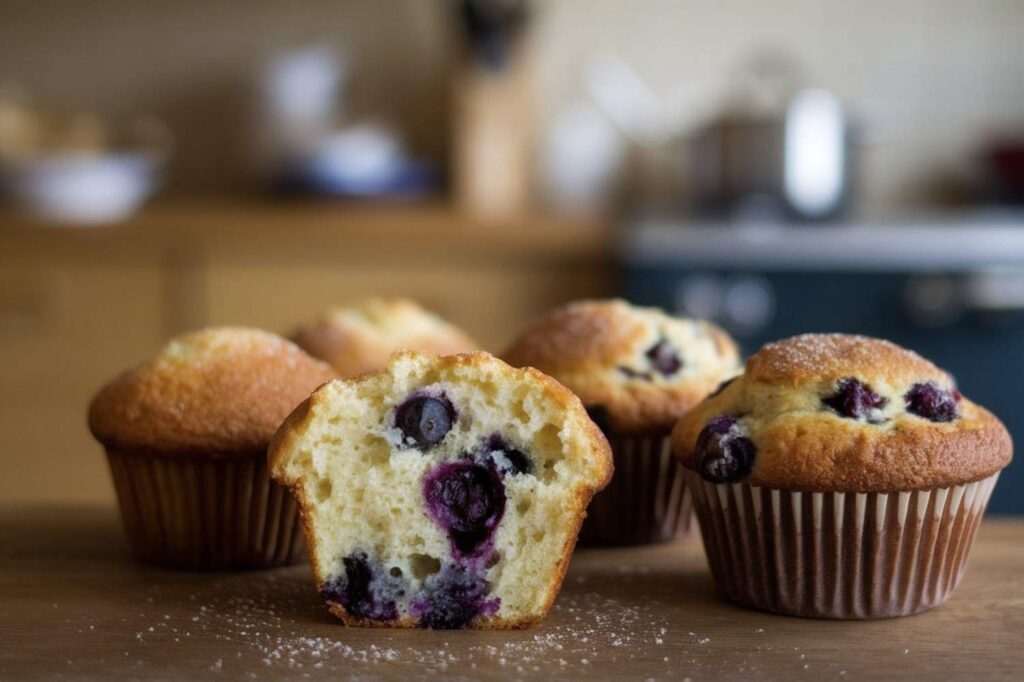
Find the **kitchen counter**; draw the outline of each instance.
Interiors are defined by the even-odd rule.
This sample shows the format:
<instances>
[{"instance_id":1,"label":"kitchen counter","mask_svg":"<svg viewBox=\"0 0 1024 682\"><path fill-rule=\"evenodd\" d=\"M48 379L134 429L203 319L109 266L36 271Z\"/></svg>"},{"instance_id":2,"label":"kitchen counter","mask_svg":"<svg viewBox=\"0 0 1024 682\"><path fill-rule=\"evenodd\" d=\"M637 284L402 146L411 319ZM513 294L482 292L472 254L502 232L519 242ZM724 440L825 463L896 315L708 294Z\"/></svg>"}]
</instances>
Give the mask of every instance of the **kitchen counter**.
<instances>
[{"instance_id":1,"label":"kitchen counter","mask_svg":"<svg viewBox=\"0 0 1024 682\"><path fill-rule=\"evenodd\" d=\"M0 255L12 249L45 249L56 257L68 251L101 251L115 248L130 256L153 249L202 249L204 253L242 255L272 247L279 256L296 254L324 259L340 254L378 254L385 245L396 258L416 256L455 262L473 257L512 263L519 261L534 263L548 259L607 262L612 258L613 234L604 221L595 217L528 213L490 217L467 214L441 202L378 204L248 198L202 198L158 200L121 224L106 226L78 227L55 223L33 222L14 213L0 211Z\"/></svg>"},{"instance_id":2,"label":"kitchen counter","mask_svg":"<svg viewBox=\"0 0 1024 682\"><path fill-rule=\"evenodd\" d=\"M230 574L177 573L138 565L129 557L114 509L103 507L44 507L0 506L0 679L321 679L557 677L567 679L870 679L1020 679L1024 623L1024 521L988 520L982 525L964 582L948 604L916 617L874 622L839 622L804 620L753 612L728 605L716 597L698 538L644 549L578 550L549 619L531 630L509 632L368 630L343 628L323 609L305 566L265 572Z\"/></svg>"},{"instance_id":3,"label":"kitchen counter","mask_svg":"<svg viewBox=\"0 0 1024 682\"><path fill-rule=\"evenodd\" d=\"M988 216L971 214L958 218L946 217L908 221L878 221L843 224L805 225L777 223L728 224L684 223L668 220L640 220L626 234L623 247L626 264L650 266L742 267L767 270L832 270L851 269L861 271L896 270L907 271L964 270L1004 266L1024 268L1024 215L1017 213L996 213Z\"/></svg>"}]
</instances>

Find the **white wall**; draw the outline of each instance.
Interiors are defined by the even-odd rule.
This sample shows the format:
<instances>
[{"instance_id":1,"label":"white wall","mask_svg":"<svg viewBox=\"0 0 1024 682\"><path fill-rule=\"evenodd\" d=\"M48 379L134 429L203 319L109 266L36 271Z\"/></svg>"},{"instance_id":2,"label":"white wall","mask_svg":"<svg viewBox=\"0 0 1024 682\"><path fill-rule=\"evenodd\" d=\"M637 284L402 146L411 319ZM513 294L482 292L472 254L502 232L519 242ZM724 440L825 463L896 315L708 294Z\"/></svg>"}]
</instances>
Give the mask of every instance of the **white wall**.
<instances>
[{"instance_id":1,"label":"white wall","mask_svg":"<svg viewBox=\"0 0 1024 682\"><path fill-rule=\"evenodd\" d=\"M805 64L810 83L835 90L863 114L877 144L865 152L862 195L872 207L912 204L943 178L969 176L979 144L989 135L1010 128L1024 134L1024 8L1022 0L632 0L537 0L538 112L545 121L581 94L577 70L586 53L596 48L618 51L661 93L677 89L695 104L682 115L713 108L745 53L755 46L783 45ZM359 68L355 99L360 111L389 108L419 151L442 159L446 149L447 71L457 43L444 10L450 5L432 0L206 0L198 3L163 0L5 0L0 3L0 83L18 82L55 106L93 108L104 112L157 111L184 133L176 168L178 187L215 190L242 186L246 84L259 61L275 49L307 40L330 40L346 47Z\"/></svg>"},{"instance_id":2,"label":"white wall","mask_svg":"<svg viewBox=\"0 0 1024 682\"><path fill-rule=\"evenodd\" d=\"M577 76L581 61L595 48L618 51L661 94L679 88L695 106L682 113L693 117L716 106L749 50L757 46L782 46L803 64L810 84L832 89L861 114L873 145L864 151L861 196L869 206L888 206L918 203L934 184L967 176L975 169L977 148L993 135L1011 131L1024 138L1024 2L1017 0L724 0L715 3L680 0L554 0L543 4L548 10L541 23L538 43L544 68L540 84L544 116L549 116L580 95Z\"/></svg>"}]
</instances>

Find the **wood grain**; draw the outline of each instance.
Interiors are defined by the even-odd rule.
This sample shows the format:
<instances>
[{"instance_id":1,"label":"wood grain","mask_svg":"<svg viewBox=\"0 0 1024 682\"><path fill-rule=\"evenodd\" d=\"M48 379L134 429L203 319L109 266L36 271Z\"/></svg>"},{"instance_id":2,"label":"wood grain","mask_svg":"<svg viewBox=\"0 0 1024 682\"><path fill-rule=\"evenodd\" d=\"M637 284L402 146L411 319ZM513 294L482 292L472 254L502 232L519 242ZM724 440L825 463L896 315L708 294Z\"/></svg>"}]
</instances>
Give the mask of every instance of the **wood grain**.
<instances>
[{"instance_id":1,"label":"wood grain","mask_svg":"<svg viewBox=\"0 0 1024 682\"><path fill-rule=\"evenodd\" d=\"M945 606L912 618L865 622L814 621L775 616L733 607L717 598L698 539L637 550L578 550L562 592L548 620L532 630L510 633L358 630L341 627L320 604L305 566L255 573L225 574L177 573L140 566L130 559L113 509L6 506L0 514L0 678L177 679L501 678L555 677L565 679L896 679L1021 679L1024 638L1024 521L990 520L983 524L962 586Z\"/></svg>"}]
</instances>

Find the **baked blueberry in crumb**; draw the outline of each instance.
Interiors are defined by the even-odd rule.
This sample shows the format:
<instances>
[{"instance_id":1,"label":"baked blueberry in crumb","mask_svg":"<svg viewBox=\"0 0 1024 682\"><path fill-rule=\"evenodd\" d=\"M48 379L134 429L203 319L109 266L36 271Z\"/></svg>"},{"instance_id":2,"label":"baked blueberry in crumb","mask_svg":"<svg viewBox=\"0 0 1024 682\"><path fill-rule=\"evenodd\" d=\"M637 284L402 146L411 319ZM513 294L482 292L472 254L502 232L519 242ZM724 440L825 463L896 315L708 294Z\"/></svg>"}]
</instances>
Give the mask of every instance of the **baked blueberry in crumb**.
<instances>
[{"instance_id":1,"label":"baked blueberry in crumb","mask_svg":"<svg viewBox=\"0 0 1024 682\"><path fill-rule=\"evenodd\" d=\"M667 377L671 376L680 370L683 364L674 347L667 340L663 339L646 351L645 356L652 368L660 374ZM652 372L639 370L626 366L617 366L620 372L630 378L651 381L653 377Z\"/></svg>"},{"instance_id":2,"label":"baked blueberry in crumb","mask_svg":"<svg viewBox=\"0 0 1024 682\"><path fill-rule=\"evenodd\" d=\"M652 365L658 372L664 376L671 376L680 370L683 364L675 348L666 339L662 339L648 350L645 355L650 361Z\"/></svg>"},{"instance_id":3,"label":"baked blueberry in crumb","mask_svg":"<svg viewBox=\"0 0 1024 682\"><path fill-rule=\"evenodd\" d=\"M947 391L930 382L926 382L913 385L904 397L907 411L911 413L934 422L950 422L958 416L958 404L960 397L959 390Z\"/></svg>"},{"instance_id":4,"label":"baked blueberry in crumb","mask_svg":"<svg viewBox=\"0 0 1024 682\"><path fill-rule=\"evenodd\" d=\"M443 396L414 395L399 406L395 413L395 425L401 431L403 444L426 450L440 442L451 429L456 417L456 413L451 403Z\"/></svg>"},{"instance_id":5,"label":"baked blueberry in crumb","mask_svg":"<svg viewBox=\"0 0 1024 682\"><path fill-rule=\"evenodd\" d=\"M866 418L869 422L877 422L881 420L880 409L887 403L886 399L873 391L870 386L853 377L846 377L837 382L835 393L822 398L822 403L833 410L841 416L854 419Z\"/></svg>"},{"instance_id":6,"label":"baked blueberry in crumb","mask_svg":"<svg viewBox=\"0 0 1024 682\"><path fill-rule=\"evenodd\" d=\"M426 476L423 485L423 493L429 514L448 534L449 538L457 552L464 556L475 556L490 538L504 514L506 496L499 472L493 462L484 465L465 460L440 464Z\"/></svg>"},{"instance_id":7,"label":"baked blueberry in crumb","mask_svg":"<svg viewBox=\"0 0 1024 682\"><path fill-rule=\"evenodd\" d=\"M498 598L487 599L490 586L488 581L464 566L450 564L438 573L426 578L423 590L411 604L412 613L419 615L419 625L424 628L443 629L453 629L467 626L478 616L487 616L496 613L501 603Z\"/></svg>"},{"instance_id":8,"label":"baked blueberry in crumb","mask_svg":"<svg viewBox=\"0 0 1024 682\"><path fill-rule=\"evenodd\" d=\"M492 461L502 475L515 475L532 473L533 467L531 458L521 451L511 446L498 434L492 434L487 440L484 447L484 455Z\"/></svg>"},{"instance_id":9,"label":"baked blueberry in crumb","mask_svg":"<svg viewBox=\"0 0 1024 682\"><path fill-rule=\"evenodd\" d=\"M696 447L696 467L699 474L708 481L715 483L737 482L747 476L752 469L756 453L756 447L752 441L743 435L735 417L727 415L720 415L709 420L698 436Z\"/></svg>"},{"instance_id":10,"label":"baked blueberry in crumb","mask_svg":"<svg viewBox=\"0 0 1024 682\"><path fill-rule=\"evenodd\" d=\"M350 615L357 618L379 621L390 621L397 617L396 601L405 595L405 587L401 578L387 573L372 565L365 553L356 553L343 558L344 574L322 586L321 595L326 601L341 604Z\"/></svg>"}]
</instances>

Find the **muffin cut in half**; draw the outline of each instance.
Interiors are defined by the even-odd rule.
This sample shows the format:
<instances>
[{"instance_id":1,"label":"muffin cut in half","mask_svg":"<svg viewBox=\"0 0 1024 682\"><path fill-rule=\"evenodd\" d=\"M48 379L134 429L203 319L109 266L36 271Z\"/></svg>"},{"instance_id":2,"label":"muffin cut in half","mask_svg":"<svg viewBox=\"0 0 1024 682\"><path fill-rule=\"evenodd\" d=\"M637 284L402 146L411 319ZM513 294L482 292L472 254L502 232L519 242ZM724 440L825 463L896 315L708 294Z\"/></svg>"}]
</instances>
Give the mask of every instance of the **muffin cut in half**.
<instances>
[{"instance_id":1,"label":"muffin cut in half","mask_svg":"<svg viewBox=\"0 0 1024 682\"><path fill-rule=\"evenodd\" d=\"M310 558L317 584L331 611L349 625L446 628L511 628L527 626L545 617L558 591L590 498L608 482L612 472L609 444L574 395L551 378L533 369L517 370L483 352L449 356L407 351L396 354L382 372L324 385L294 411L278 431L269 451L272 477L290 487L300 503Z\"/></svg>"},{"instance_id":2,"label":"muffin cut in half","mask_svg":"<svg viewBox=\"0 0 1024 682\"><path fill-rule=\"evenodd\" d=\"M310 354L329 363L343 379L383 369L392 354L400 350L418 350L445 355L478 350L478 344L463 331L411 300L402 298L369 298L354 306L333 308L327 311L315 322L298 330L294 336L295 342Z\"/></svg>"}]
</instances>

